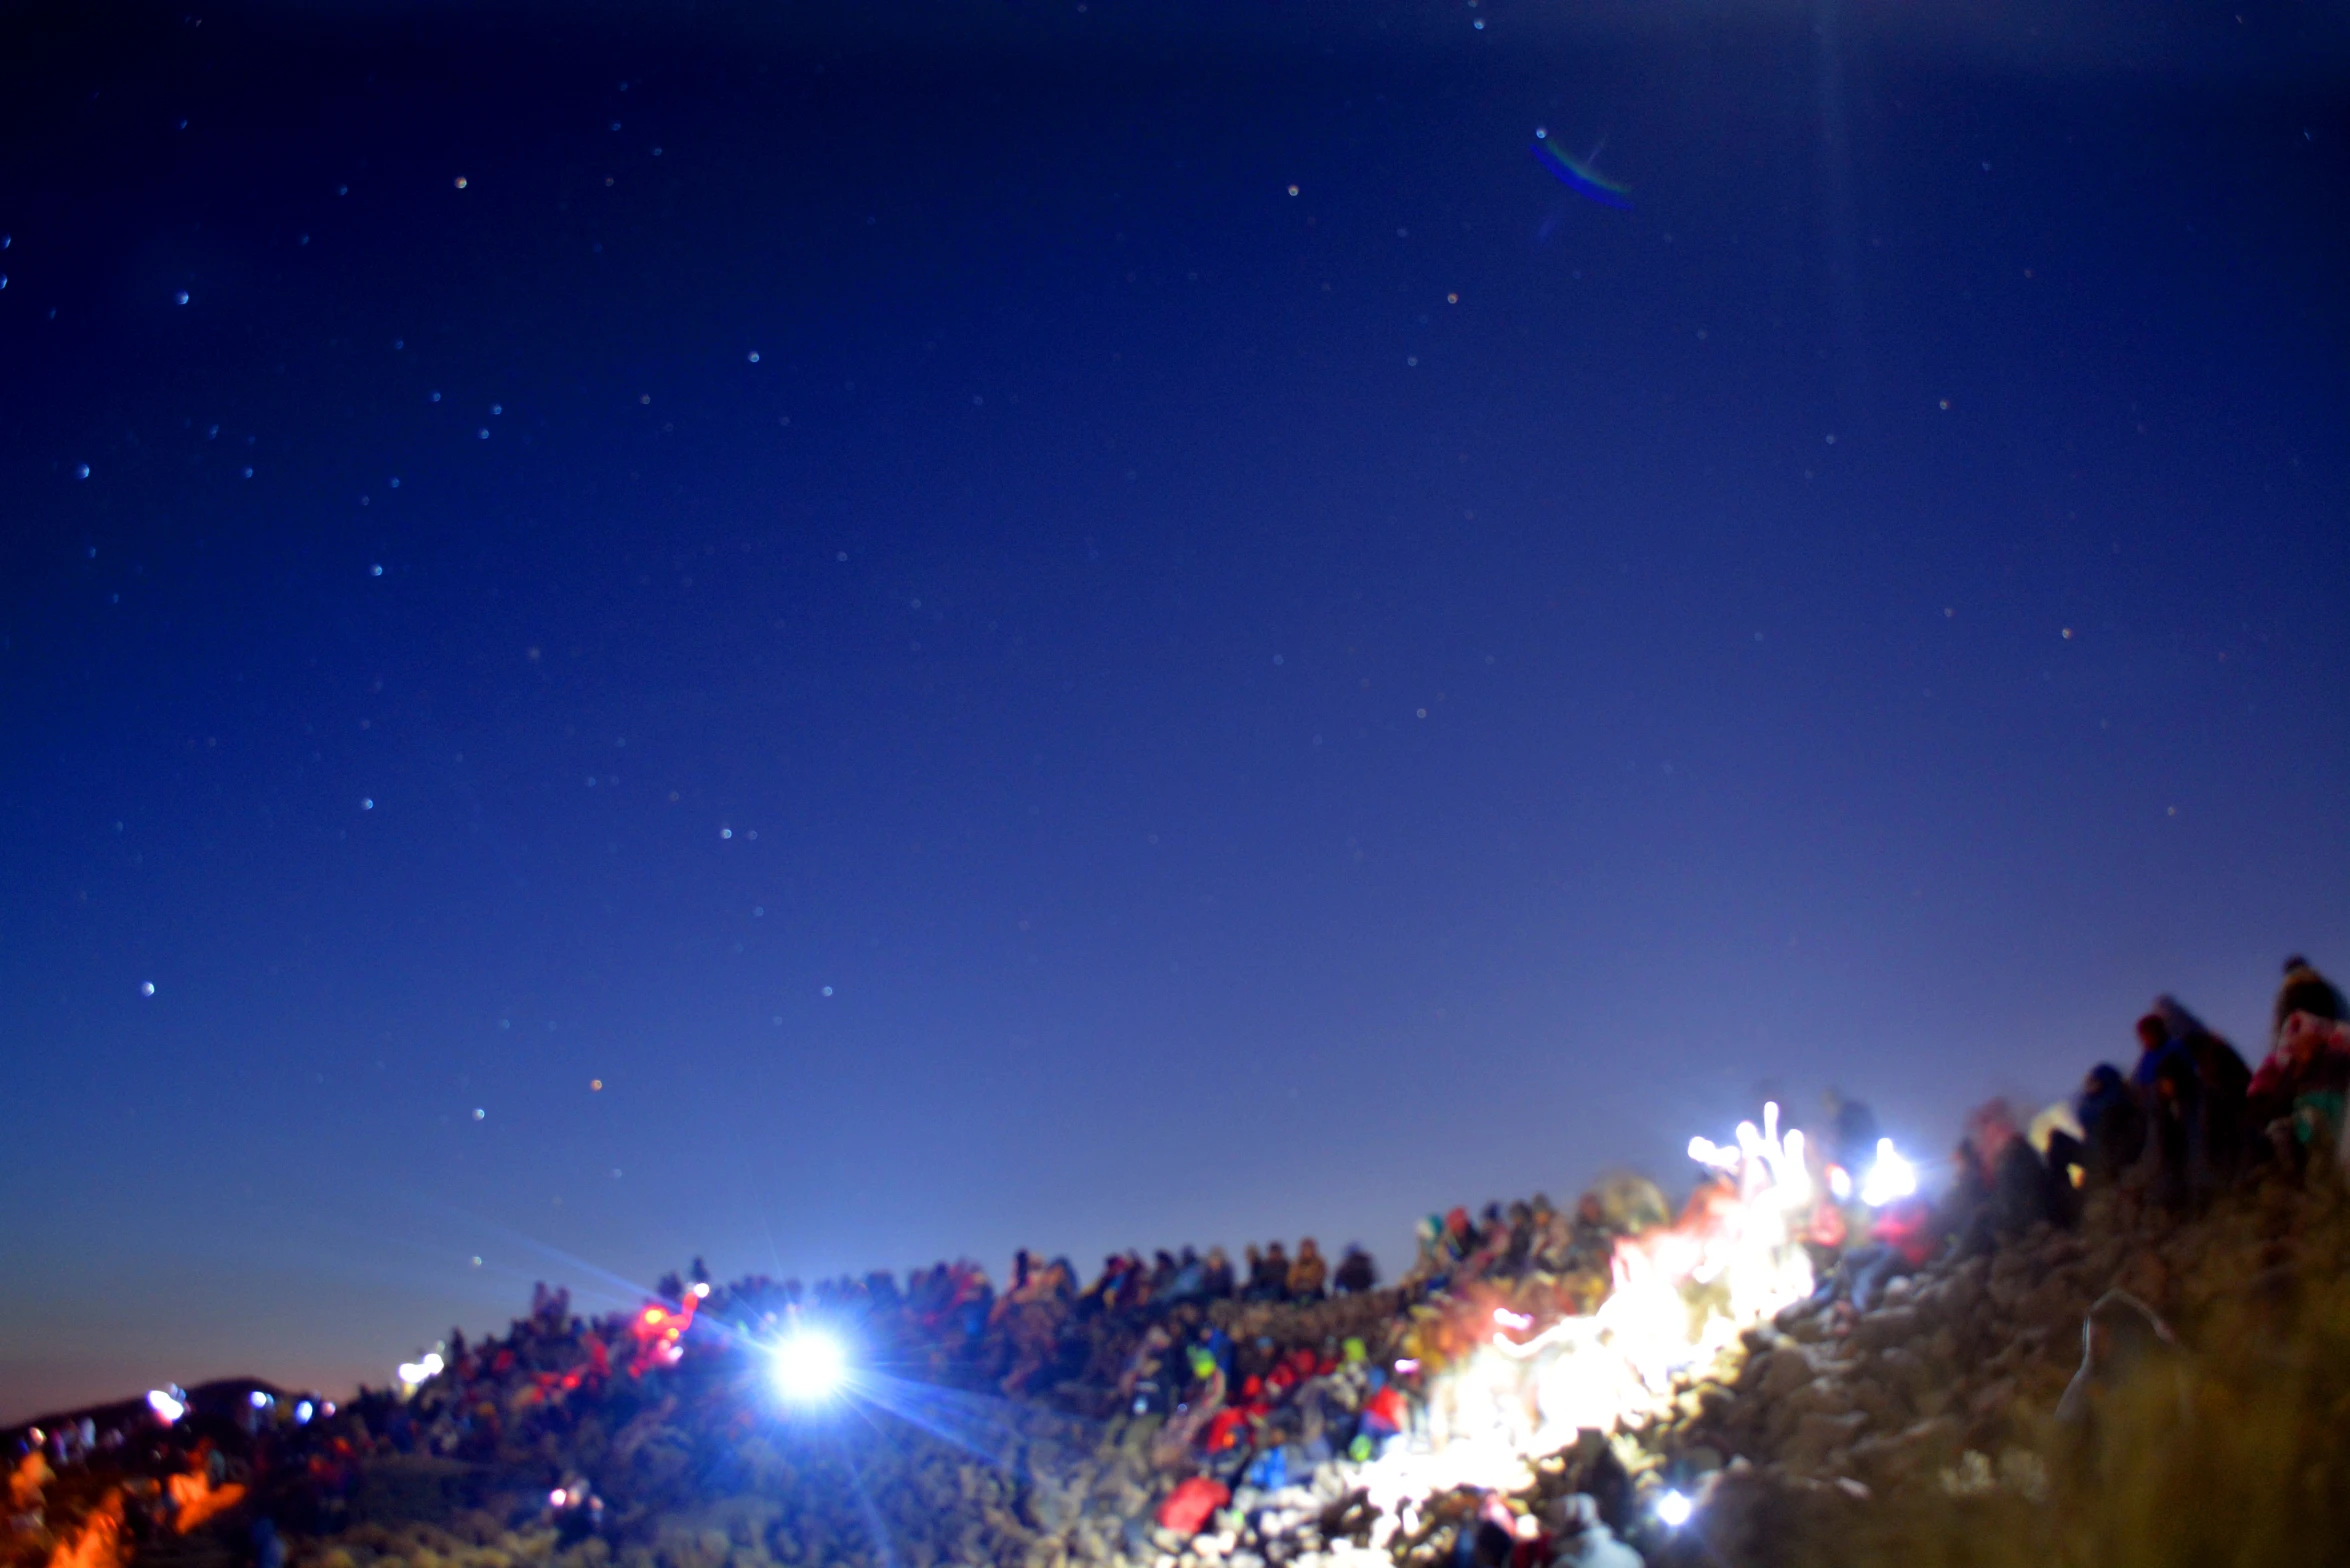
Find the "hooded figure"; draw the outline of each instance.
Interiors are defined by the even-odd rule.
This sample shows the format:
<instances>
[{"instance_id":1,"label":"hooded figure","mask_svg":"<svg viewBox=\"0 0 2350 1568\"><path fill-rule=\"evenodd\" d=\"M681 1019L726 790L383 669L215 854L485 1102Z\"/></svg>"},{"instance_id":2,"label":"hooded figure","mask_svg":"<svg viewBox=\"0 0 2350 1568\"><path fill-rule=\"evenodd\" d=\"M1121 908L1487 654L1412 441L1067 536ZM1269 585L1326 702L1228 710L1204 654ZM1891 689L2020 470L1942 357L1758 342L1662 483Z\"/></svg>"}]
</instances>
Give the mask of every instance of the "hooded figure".
<instances>
[{"instance_id":1,"label":"hooded figure","mask_svg":"<svg viewBox=\"0 0 2350 1568\"><path fill-rule=\"evenodd\" d=\"M2101 1425L2111 1418L2114 1395L2139 1378L2163 1378L2174 1384L2177 1420L2187 1419L2190 1401L2185 1353L2169 1326L2146 1302L2125 1290L2111 1290L2098 1300L2083 1320L2083 1360L2056 1407L2055 1421L2071 1432L2078 1447L2085 1452L2101 1438ZM2167 1398L2142 1408L2166 1415Z\"/></svg>"}]
</instances>

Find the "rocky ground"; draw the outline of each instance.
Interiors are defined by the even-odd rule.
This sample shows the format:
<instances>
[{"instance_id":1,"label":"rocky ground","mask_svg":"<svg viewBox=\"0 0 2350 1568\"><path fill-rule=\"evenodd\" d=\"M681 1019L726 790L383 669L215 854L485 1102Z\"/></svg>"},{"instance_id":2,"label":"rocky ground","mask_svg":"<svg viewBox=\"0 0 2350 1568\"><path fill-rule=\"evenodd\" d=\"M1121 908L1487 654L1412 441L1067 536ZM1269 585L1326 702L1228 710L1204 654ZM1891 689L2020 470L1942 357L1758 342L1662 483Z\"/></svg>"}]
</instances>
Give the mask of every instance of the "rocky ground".
<instances>
[{"instance_id":1,"label":"rocky ground","mask_svg":"<svg viewBox=\"0 0 2350 1568\"><path fill-rule=\"evenodd\" d=\"M1666 1418L1636 1435L1636 1485L1647 1491L1675 1482L1703 1500L1688 1528L1642 1536L1653 1561L1697 1564L2313 1563L2350 1561L2350 1245L2350 1207L2330 1179L2307 1188L2274 1177L2245 1184L2190 1223L2130 1209L2121 1192L2094 1201L2079 1233L2042 1230L1990 1254L1930 1267L1856 1322L1817 1312L1756 1329L1708 1375L1687 1381Z\"/></svg>"}]
</instances>

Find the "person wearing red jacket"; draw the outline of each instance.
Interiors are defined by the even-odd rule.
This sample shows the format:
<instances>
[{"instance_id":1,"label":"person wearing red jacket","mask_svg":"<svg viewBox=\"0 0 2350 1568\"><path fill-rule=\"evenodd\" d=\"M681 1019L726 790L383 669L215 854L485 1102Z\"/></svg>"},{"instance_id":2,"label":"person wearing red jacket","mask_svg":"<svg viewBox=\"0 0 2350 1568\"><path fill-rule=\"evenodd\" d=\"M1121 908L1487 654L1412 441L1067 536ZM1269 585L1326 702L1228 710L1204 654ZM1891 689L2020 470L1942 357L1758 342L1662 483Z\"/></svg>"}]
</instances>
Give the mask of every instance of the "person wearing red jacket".
<instances>
[{"instance_id":1,"label":"person wearing red jacket","mask_svg":"<svg viewBox=\"0 0 2350 1568\"><path fill-rule=\"evenodd\" d=\"M1816 1308L1843 1296L1854 1313L1865 1313L1893 1279L1915 1272L1929 1261L1942 1245L1943 1233L1930 1204L1922 1197L1914 1195L1888 1202L1872 1220L1869 1243L1846 1251L1836 1270L1814 1293L1809 1306Z\"/></svg>"}]
</instances>

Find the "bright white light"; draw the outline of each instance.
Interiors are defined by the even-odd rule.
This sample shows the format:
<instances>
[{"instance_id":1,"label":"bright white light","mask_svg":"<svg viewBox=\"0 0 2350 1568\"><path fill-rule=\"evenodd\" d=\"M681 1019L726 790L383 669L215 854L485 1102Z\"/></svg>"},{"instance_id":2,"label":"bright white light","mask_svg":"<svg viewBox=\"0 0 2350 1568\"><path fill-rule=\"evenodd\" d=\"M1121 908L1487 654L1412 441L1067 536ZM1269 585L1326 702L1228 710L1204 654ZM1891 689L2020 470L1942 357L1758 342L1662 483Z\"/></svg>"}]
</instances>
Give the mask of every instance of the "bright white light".
<instances>
[{"instance_id":1,"label":"bright white light","mask_svg":"<svg viewBox=\"0 0 2350 1568\"><path fill-rule=\"evenodd\" d=\"M1679 1490L1669 1490L1657 1499L1655 1509L1658 1519L1669 1529L1678 1529L1689 1521L1694 1511L1694 1502Z\"/></svg>"},{"instance_id":2,"label":"bright white light","mask_svg":"<svg viewBox=\"0 0 2350 1568\"><path fill-rule=\"evenodd\" d=\"M1710 1140L1700 1136L1691 1138L1688 1148L1688 1155L1694 1161L1715 1170L1735 1173L1742 1157L1742 1150L1736 1145L1716 1145Z\"/></svg>"},{"instance_id":3,"label":"bright white light","mask_svg":"<svg viewBox=\"0 0 2350 1568\"><path fill-rule=\"evenodd\" d=\"M249 1404L254 1410L268 1409L272 1403L271 1397L263 1391L255 1390L249 1393Z\"/></svg>"},{"instance_id":4,"label":"bright white light","mask_svg":"<svg viewBox=\"0 0 2350 1568\"><path fill-rule=\"evenodd\" d=\"M305 1400L298 1403L295 1408L294 1417L297 1425L306 1425L312 1418L314 1414L314 1407L311 1401Z\"/></svg>"},{"instance_id":5,"label":"bright white light","mask_svg":"<svg viewBox=\"0 0 2350 1568\"><path fill-rule=\"evenodd\" d=\"M549 1503L551 1507L558 1509L565 1507L568 1501L568 1495L566 1489L558 1488L551 1491L549 1495Z\"/></svg>"},{"instance_id":6,"label":"bright white light","mask_svg":"<svg viewBox=\"0 0 2350 1568\"><path fill-rule=\"evenodd\" d=\"M1914 1166L1897 1152L1891 1138L1881 1138L1878 1143L1876 1161L1863 1183L1862 1196L1864 1203L1872 1207L1880 1207L1897 1199L1915 1195L1918 1186Z\"/></svg>"},{"instance_id":7,"label":"bright white light","mask_svg":"<svg viewBox=\"0 0 2350 1568\"><path fill-rule=\"evenodd\" d=\"M400 1364L396 1370L396 1375L404 1391L411 1392L437 1375L444 1369L445 1363L438 1351L426 1354L420 1361Z\"/></svg>"},{"instance_id":8,"label":"bright white light","mask_svg":"<svg viewBox=\"0 0 2350 1568\"><path fill-rule=\"evenodd\" d=\"M1849 1173L1840 1165L1831 1165L1828 1171L1830 1189L1836 1200L1840 1202L1848 1200L1852 1194L1852 1182Z\"/></svg>"},{"instance_id":9,"label":"bright white light","mask_svg":"<svg viewBox=\"0 0 2350 1568\"><path fill-rule=\"evenodd\" d=\"M696 1282L691 1289L696 1299L707 1299L711 1292L711 1286L706 1282Z\"/></svg>"},{"instance_id":10,"label":"bright white light","mask_svg":"<svg viewBox=\"0 0 2350 1568\"><path fill-rule=\"evenodd\" d=\"M1532 1316L1513 1312L1505 1308L1498 1307L1493 1310L1493 1319L1497 1324L1522 1331L1531 1328L1536 1320Z\"/></svg>"},{"instance_id":11,"label":"bright white light","mask_svg":"<svg viewBox=\"0 0 2350 1568\"><path fill-rule=\"evenodd\" d=\"M771 1374L778 1390L788 1399L797 1403L820 1403L834 1396L845 1383L848 1369L845 1353L840 1343L827 1334L802 1329L778 1345L772 1355Z\"/></svg>"},{"instance_id":12,"label":"bright white light","mask_svg":"<svg viewBox=\"0 0 2350 1568\"><path fill-rule=\"evenodd\" d=\"M169 1392L160 1389L150 1391L146 1397L147 1403L154 1413L168 1425L177 1421L186 1413L186 1404Z\"/></svg>"}]
</instances>

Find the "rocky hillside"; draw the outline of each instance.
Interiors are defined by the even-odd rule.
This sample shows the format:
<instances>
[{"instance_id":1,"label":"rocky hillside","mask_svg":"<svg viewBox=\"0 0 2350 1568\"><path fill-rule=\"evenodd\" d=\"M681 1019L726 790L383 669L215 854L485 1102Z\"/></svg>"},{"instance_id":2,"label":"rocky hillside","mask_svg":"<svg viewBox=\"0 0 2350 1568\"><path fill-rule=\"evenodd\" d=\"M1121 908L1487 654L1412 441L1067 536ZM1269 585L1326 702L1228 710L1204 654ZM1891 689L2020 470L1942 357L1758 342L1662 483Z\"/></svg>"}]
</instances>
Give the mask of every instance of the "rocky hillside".
<instances>
[{"instance_id":1,"label":"rocky hillside","mask_svg":"<svg viewBox=\"0 0 2350 1568\"><path fill-rule=\"evenodd\" d=\"M2304 1181L2271 1168L2244 1179L2193 1219L2164 1215L2127 1186L2095 1193L2079 1223L1945 1256L1892 1285L1871 1311L1799 1305L1749 1329L1618 1421L1476 1469L1461 1424L1494 1322L1531 1325L1574 1293L1545 1274L1291 1304L1231 1300L1101 1323L1065 1381L1015 1398L952 1364L909 1367L823 1412L779 1410L761 1358L723 1335L668 1337L542 1310L401 1397L377 1392L338 1410L250 1384L195 1394L171 1421L135 1404L75 1425L86 1444L52 1471L53 1431L15 1469L5 1568L758 1568L1079 1568L1523 1567L1633 1563L1739 1568L1837 1564L2144 1565L2350 1561L2350 1204L2329 1164Z\"/></svg>"},{"instance_id":2,"label":"rocky hillside","mask_svg":"<svg viewBox=\"0 0 2350 1568\"><path fill-rule=\"evenodd\" d=\"M1736 1564L2260 1564L2350 1562L2350 1207L2330 1178L2309 1187L2268 1178L2227 1193L2205 1216L2181 1223L2129 1208L2121 1192L2092 1205L2078 1234L2043 1229L2001 1250L1932 1267L1893 1288L1882 1307L1847 1323L1828 1313L1784 1314L1679 1392L1670 1414L1628 1442L1644 1496L1678 1484L1700 1501L1683 1531L1643 1530L1642 1543L1658 1562Z\"/></svg>"}]
</instances>

